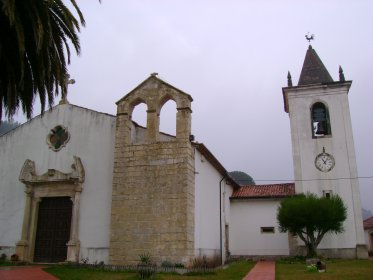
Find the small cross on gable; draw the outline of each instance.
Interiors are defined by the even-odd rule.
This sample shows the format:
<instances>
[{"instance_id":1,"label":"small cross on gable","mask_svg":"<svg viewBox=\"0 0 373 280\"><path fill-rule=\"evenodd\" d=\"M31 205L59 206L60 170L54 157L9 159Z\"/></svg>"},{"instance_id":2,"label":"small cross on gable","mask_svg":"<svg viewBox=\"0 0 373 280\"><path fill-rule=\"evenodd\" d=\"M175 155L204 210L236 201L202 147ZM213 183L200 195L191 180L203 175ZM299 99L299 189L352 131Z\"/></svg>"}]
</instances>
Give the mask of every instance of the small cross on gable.
<instances>
[{"instance_id":1,"label":"small cross on gable","mask_svg":"<svg viewBox=\"0 0 373 280\"><path fill-rule=\"evenodd\" d=\"M63 91L62 90L62 95L61 99L59 103L60 105L65 104L69 104L68 100L67 99L68 90L68 86L75 83L75 81L74 79L70 79L70 75L68 74L67 73L65 80L64 87L65 87Z\"/></svg>"}]
</instances>

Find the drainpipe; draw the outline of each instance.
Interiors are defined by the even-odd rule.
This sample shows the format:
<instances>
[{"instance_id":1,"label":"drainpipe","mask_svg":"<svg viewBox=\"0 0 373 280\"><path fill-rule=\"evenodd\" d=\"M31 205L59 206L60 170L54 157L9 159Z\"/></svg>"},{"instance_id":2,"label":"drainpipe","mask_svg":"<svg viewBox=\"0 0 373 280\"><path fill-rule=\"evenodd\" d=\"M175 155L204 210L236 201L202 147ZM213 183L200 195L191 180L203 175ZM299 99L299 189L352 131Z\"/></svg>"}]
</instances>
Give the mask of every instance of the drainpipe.
<instances>
[{"instance_id":1,"label":"drainpipe","mask_svg":"<svg viewBox=\"0 0 373 280\"><path fill-rule=\"evenodd\" d=\"M224 175L220 181L219 184L219 190L220 212L220 243L221 259L221 263L223 266L223 253L222 236L222 192L221 187L222 189L222 184L223 180L227 178L227 174L224 174Z\"/></svg>"}]
</instances>

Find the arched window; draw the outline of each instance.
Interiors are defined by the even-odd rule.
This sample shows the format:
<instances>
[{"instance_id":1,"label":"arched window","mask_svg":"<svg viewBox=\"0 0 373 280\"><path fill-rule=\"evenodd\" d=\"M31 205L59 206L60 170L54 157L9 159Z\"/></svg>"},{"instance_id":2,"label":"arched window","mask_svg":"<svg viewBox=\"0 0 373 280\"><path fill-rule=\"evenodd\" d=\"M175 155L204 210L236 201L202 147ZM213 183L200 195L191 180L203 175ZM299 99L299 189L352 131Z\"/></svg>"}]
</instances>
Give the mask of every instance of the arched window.
<instances>
[{"instance_id":1,"label":"arched window","mask_svg":"<svg viewBox=\"0 0 373 280\"><path fill-rule=\"evenodd\" d=\"M160 132L168 134L174 136L176 136L176 115L177 111L176 106L177 108L176 103L174 100L170 99L161 107L160 116Z\"/></svg>"},{"instance_id":2,"label":"arched window","mask_svg":"<svg viewBox=\"0 0 373 280\"><path fill-rule=\"evenodd\" d=\"M327 135L331 135L331 129L328 110L326 106L322 103L321 102L317 102L312 106L311 111L312 136L315 138L320 137L326 136Z\"/></svg>"},{"instance_id":3,"label":"arched window","mask_svg":"<svg viewBox=\"0 0 373 280\"><path fill-rule=\"evenodd\" d=\"M140 102L134 106L131 117L132 123L130 138L131 139L131 143L144 143L144 142L146 138L147 118L147 108L148 108L146 104L142 102Z\"/></svg>"},{"instance_id":4,"label":"arched window","mask_svg":"<svg viewBox=\"0 0 373 280\"><path fill-rule=\"evenodd\" d=\"M139 125L146 128L147 126L147 105L144 103L138 103L134 108L132 114L132 121L133 121Z\"/></svg>"}]
</instances>

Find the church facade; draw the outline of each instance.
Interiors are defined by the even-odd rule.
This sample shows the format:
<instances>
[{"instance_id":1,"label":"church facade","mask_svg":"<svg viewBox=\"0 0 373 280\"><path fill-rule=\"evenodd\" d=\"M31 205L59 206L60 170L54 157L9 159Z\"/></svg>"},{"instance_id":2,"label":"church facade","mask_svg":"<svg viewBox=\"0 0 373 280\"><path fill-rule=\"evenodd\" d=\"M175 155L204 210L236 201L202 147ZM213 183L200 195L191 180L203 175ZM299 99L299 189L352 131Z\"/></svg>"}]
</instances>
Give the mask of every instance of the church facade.
<instances>
[{"instance_id":1,"label":"church facade","mask_svg":"<svg viewBox=\"0 0 373 280\"><path fill-rule=\"evenodd\" d=\"M223 263L228 256L283 256L302 253L302 243L285 233L280 232L276 220L276 210L282 198L309 191L321 195L339 194L348 206L348 217L345 224L346 232L336 236L326 236L320 247L322 254L336 257L367 258L363 230L357 172L347 95L351 82L341 78L339 82L333 81L312 47L307 53L298 87L292 85L290 77L288 87L283 88L285 111L289 113L292 137L295 183L252 186L239 186L229 175L227 171L204 144L195 142L191 134L192 96L163 81L153 74L118 102L116 116L98 112L70 104L65 100L50 110L0 137L0 253L17 254L21 260L32 262L88 261L115 264L136 264L142 254L149 254L157 264L167 261L188 264L197 256L219 257ZM159 116L163 105L169 101L176 103L176 135L172 136L159 132ZM147 126L143 128L132 121L132 111L140 102L147 105Z\"/></svg>"}]
</instances>

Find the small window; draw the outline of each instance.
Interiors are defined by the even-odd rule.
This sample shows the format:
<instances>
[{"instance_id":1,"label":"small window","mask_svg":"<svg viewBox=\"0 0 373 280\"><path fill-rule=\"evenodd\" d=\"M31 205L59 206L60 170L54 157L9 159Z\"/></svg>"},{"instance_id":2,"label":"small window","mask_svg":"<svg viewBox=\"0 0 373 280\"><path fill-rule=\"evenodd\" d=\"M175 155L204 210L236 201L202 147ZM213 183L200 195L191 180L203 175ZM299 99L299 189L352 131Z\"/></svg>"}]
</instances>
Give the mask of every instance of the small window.
<instances>
[{"instance_id":1,"label":"small window","mask_svg":"<svg viewBox=\"0 0 373 280\"><path fill-rule=\"evenodd\" d=\"M322 137L327 135L331 135L331 131L328 111L326 107L323 103L319 102L317 102L312 106L311 111L312 132L313 138L315 138Z\"/></svg>"},{"instance_id":2,"label":"small window","mask_svg":"<svg viewBox=\"0 0 373 280\"><path fill-rule=\"evenodd\" d=\"M261 227L261 233L275 233L275 231L274 227Z\"/></svg>"},{"instance_id":3,"label":"small window","mask_svg":"<svg viewBox=\"0 0 373 280\"><path fill-rule=\"evenodd\" d=\"M332 195L332 190L324 190L323 192L323 196L328 199L330 199L330 198Z\"/></svg>"},{"instance_id":4,"label":"small window","mask_svg":"<svg viewBox=\"0 0 373 280\"><path fill-rule=\"evenodd\" d=\"M64 147L66 145L70 138L70 134L67 129L67 128L61 125L59 125L52 129L51 130L47 137L47 143L50 149L54 151L58 151Z\"/></svg>"}]
</instances>

